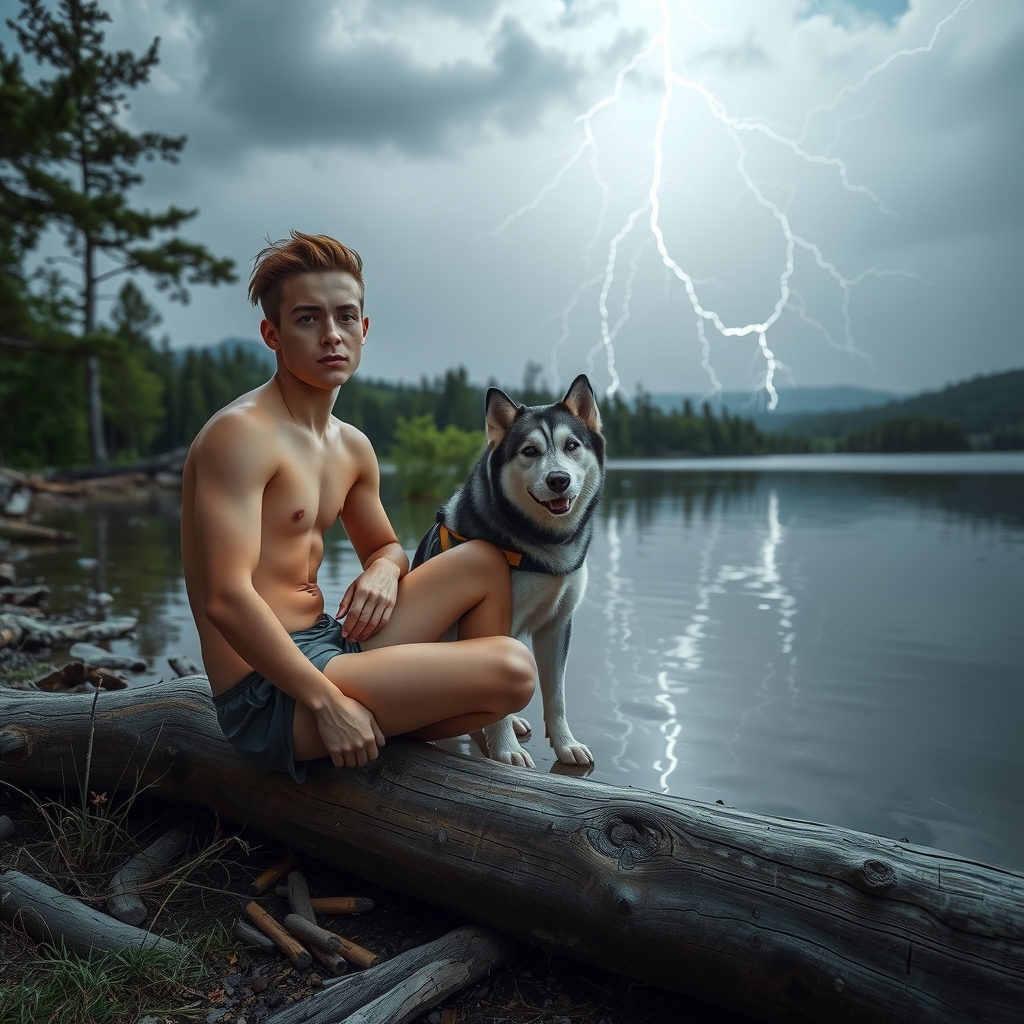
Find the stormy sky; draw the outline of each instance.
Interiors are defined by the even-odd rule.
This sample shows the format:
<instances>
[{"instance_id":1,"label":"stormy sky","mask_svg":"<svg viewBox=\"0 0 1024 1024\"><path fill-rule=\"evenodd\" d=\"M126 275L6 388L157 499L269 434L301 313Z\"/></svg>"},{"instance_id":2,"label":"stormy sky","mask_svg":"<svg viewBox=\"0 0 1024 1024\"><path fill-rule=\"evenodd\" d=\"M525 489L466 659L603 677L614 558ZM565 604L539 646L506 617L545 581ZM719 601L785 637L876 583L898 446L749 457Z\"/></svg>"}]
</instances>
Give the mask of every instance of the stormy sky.
<instances>
[{"instance_id":1,"label":"stormy sky","mask_svg":"<svg viewBox=\"0 0 1024 1024\"><path fill-rule=\"evenodd\" d=\"M910 392L1024 364L1021 318L1024 5L1011 0L759 0L667 0L668 27L658 3L635 0L234 0L108 0L110 43L138 48L160 35L162 62L125 117L132 125L190 136L179 166L149 165L135 201L155 208L172 203L202 211L184 233L240 264L236 286L195 290L190 306L175 306L154 293L173 345L207 344L228 336L258 338L258 317L244 298L253 253L291 228L329 232L361 251L367 266L367 310L372 322L362 373L407 381L463 363L475 380L520 381L526 361L540 362L562 387L588 368L598 389L613 380L601 331L602 294L617 373L625 390L703 392L714 375L728 389L758 386L767 366L756 332L727 337L706 320L706 360L691 299L657 250L649 203L660 114L665 110L658 220L667 253L693 281L697 302L729 328L762 323L774 313L787 261L787 233L794 237L789 295L764 342L799 385L854 384ZM578 117L615 91L617 71L650 48L622 82L620 98L582 121ZM666 69L675 83L664 109Z\"/></svg>"}]
</instances>

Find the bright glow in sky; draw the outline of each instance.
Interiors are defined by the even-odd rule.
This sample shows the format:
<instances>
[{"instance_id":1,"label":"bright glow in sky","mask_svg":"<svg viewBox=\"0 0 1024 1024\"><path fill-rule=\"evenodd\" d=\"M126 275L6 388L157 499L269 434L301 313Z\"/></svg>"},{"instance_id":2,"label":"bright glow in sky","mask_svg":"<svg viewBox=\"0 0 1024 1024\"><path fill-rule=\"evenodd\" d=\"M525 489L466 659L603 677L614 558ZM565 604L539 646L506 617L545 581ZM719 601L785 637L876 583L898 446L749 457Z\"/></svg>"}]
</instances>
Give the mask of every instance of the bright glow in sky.
<instances>
[{"instance_id":1,"label":"bright glow in sky","mask_svg":"<svg viewBox=\"0 0 1024 1024\"><path fill-rule=\"evenodd\" d=\"M178 167L151 167L138 198L153 207L171 202L202 211L187 233L247 268L264 239L299 230L330 232L361 251L367 266L367 309L372 321L363 372L406 380L464 363L475 380L518 381L528 359L549 366L554 345L562 384L593 361L595 386L613 383L601 337L614 329L614 369L626 389L700 392L710 388L707 360L726 389L757 386L769 366L758 330L727 338L706 320L702 345L693 304L652 235L649 207L616 245L615 274L606 279L610 244L650 195L667 53L676 79L663 132L658 224L665 248L693 283L701 308L714 309L726 326L761 325L776 310L787 261L787 230L797 238L787 296L766 336L770 351L800 385L847 383L911 391L1024 364L1017 300L1021 270L1024 6L1010 0L822 0L669 0L671 35L622 82L621 98L582 123L577 117L615 89L616 72L660 32L659 2L452 0L318 0L212 5L195 0L111 0L111 42L141 48L153 34L162 36L162 62L151 87L135 95L129 117L141 127L187 133L191 140ZM244 280L229 288L195 290L191 306L178 308L156 296L175 347L257 335L258 316L244 301ZM532 202L579 147L589 125L594 142L535 206L494 233L509 215ZM850 337L845 334L843 287L872 267L903 276L865 276L848 294ZM928 47L936 26L954 12L929 51L903 55L850 91L895 52Z\"/></svg>"}]
</instances>

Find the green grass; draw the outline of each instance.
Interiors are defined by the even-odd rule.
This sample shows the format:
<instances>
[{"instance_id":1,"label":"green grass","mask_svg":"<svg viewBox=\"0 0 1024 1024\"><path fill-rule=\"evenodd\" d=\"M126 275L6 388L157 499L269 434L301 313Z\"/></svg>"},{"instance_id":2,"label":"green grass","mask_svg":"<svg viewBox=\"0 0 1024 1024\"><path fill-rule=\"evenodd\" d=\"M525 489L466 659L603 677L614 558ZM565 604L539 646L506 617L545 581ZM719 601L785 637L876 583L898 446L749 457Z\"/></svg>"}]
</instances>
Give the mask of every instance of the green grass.
<instances>
[{"instance_id":1,"label":"green grass","mask_svg":"<svg viewBox=\"0 0 1024 1024\"><path fill-rule=\"evenodd\" d=\"M135 1021L144 1014L189 1019L188 1003L193 1001L182 989L198 979L203 968L195 955L184 958L150 949L128 951L121 953L94 953L83 957L60 948L27 964L18 977L0 988L0 1020L5 1024L118 1024Z\"/></svg>"},{"instance_id":2,"label":"green grass","mask_svg":"<svg viewBox=\"0 0 1024 1024\"><path fill-rule=\"evenodd\" d=\"M34 678L38 675L47 674L56 670L54 666L47 662L39 662L27 666L21 669L10 672L3 673L2 678L9 682L20 682Z\"/></svg>"}]
</instances>

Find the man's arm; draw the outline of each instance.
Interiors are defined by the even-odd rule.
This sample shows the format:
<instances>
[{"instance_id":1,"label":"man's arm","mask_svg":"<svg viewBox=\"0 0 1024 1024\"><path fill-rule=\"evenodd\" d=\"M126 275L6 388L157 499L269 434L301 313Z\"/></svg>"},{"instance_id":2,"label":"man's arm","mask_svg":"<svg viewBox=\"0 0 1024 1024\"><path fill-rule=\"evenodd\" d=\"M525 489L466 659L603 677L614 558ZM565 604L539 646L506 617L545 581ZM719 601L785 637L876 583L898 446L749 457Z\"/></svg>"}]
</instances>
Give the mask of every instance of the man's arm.
<instances>
[{"instance_id":1,"label":"man's arm","mask_svg":"<svg viewBox=\"0 0 1024 1024\"><path fill-rule=\"evenodd\" d=\"M341 515L343 524L364 571L350 585L341 601L336 618L345 618L343 632L349 639L357 641L367 639L387 625L396 602L398 581L409 569L408 559L397 538L380 500L379 490L380 474L376 456L367 438L360 432L348 426L344 442L355 458L360 473L349 491Z\"/></svg>"},{"instance_id":2,"label":"man's arm","mask_svg":"<svg viewBox=\"0 0 1024 1024\"><path fill-rule=\"evenodd\" d=\"M256 591L252 580L260 558L263 491L277 470L276 447L270 428L262 426L255 417L229 413L210 424L192 450L196 476L194 513L202 573L205 615L235 651L257 671L316 714L321 735L336 766L354 766L375 758L384 738L368 710L343 694L303 656L271 608Z\"/></svg>"}]
</instances>

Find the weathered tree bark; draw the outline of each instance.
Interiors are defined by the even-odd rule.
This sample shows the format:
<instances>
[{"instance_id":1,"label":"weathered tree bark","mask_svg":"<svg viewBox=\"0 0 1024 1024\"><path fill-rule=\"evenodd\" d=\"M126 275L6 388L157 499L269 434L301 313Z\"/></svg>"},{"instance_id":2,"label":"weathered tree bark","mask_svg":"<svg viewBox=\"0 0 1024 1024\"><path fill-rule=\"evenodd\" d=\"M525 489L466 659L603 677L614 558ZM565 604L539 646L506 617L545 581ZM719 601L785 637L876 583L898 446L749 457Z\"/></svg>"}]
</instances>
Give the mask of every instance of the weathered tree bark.
<instances>
[{"instance_id":1,"label":"weathered tree bark","mask_svg":"<svg viewBox=\"0 0 1024 1024\"><path fill-rule=\"evenodd\" d=\"M348 1024L404 1024L428 1010L472 982L469 972L464 964L450 960L443 960L423 967L389 992L382 995L346 1018L339 1017L335 1019L338 1024L343 1020Z\"/></svg>"},{"instance_id":2,"label":"weathered tree bark","mask_svg":"<svg viewBox=\"0 0 1024 1024\"><path fill-rule=\"evenodd\" d=\"M339 979L325 981L323 989L304 1000L288 1007L272 1018L272 1024L334 1024L390 992L417 972L440 961L456 961L466 967L468 984L487 975L496 967L513 956L520 947L518 942L491 929L475 926L462 926L429 943L416 947L366 971Z\"/></svg>"},{"instance_id":3,"label":"weathered tree bark","mask_svg":"<svg viewBox=\"0 0 1024 1024\"><path fill-rule=\"evenodd\" d=\"M31 877L13 870L0 874L0 917L17 928L25 931L36 941L54 944L63 941L66 948L84 956L92 950L118 952L133 948L153 948L178 956L186 956L186 950L175 942L112 918Z\"/></svg>"},{"instance_id":4,"label":"weathered tree bark","mask_svg":"<svg viewBox=\"0 0 1024 1024\"><path fill-rule=\"evenodd\" d=\"M425 744L392 740L365 770L336 770L327 761L311 767L306 784L296 786L285 774L258 774L222 739L204 679L98 694L91 787L135 786L139 779L167 797L199 804L386 887L421 897L558 952L768 1019L780 1021L1019 1021L1024 998L1024 876L944 853L833 827L754 814L656 794L531 772L454 755ZM0 778L22 786L59 786L84 760L92 697L0 691Z\"/></svg>"},{"instance_id":5,"label":"weathered tree bark","mask_svg":"<svg viewBox=\"0 0 1024 1024\"><path fill-rule=\"evenodd\" d=\"M139 886L161 872L187 848L189 835L184 829L176 828L165 833L144 850L134 856L117 871L112 880L107 906L108 912L119 920L132 925L140 925L147 915L146 907L138 894Z\"/></svg>"}]
</instances>

